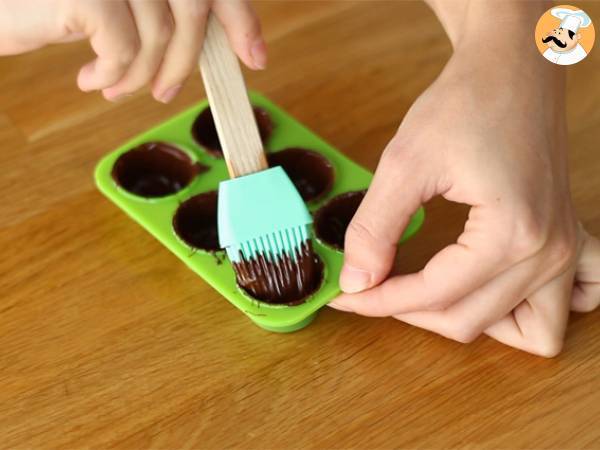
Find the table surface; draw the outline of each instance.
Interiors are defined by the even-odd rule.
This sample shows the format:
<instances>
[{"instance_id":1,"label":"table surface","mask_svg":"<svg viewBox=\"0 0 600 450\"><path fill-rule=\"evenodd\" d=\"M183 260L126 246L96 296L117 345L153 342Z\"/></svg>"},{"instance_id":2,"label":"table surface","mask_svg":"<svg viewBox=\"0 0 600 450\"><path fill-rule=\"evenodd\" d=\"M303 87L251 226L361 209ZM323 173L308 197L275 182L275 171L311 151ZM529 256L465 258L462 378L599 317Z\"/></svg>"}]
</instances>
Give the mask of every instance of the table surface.
<instances>
[{"instance_id":1,"label":"table surface","mask_svg":"<svg viewBox=\"0 0 600 450\"><path fill-rule=\"evenodd\" d=\"M204 94L197 74L176 101L167 106L154 103L145 92L113 105L96 95L79 93L74 82L78 67L92 56L85 43L51 47L28 55L0 59L0 189L3 193L0 205L0 448L81 447L163 448L392 447L600 448L600 311L572 317L563 354L551 361L505 347L484 336L471 345L459 344L390 319L369 319L324 308L312 326L292 335L269 334L255 326L96 190L92 178L95 162L120 143L197 102ZM414 99L438 74L452 50L435 16L420 2L258 2L270 51L270 70L247 75L248 85L264 93L345 153L373 170L382 150ZM600 235L600 48L585 61L569 70L569 113L573 193L580 218L591 232ZM461 233L466 208L435 199L428 206L428 219L421 233L401 249L401 270L417 270L437 250ZM600 17L600 4L585 4L592 17Z\"/></svg>"}]
</instances>

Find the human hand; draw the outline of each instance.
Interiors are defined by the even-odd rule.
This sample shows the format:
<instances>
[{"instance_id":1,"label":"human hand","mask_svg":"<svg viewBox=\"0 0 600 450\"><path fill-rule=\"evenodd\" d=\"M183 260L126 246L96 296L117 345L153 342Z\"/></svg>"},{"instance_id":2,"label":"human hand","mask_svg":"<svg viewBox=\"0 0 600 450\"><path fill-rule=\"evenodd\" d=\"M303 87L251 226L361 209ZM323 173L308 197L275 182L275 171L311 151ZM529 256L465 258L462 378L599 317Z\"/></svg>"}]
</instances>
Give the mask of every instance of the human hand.
<instances>
[{"instance_id":1,"label":"human hand","mask_svg":"<svg viewBox=\"0 0 600 450\"><path fill-rule=\"evenodd\" d=\"M344 266L340 281L344 293L330 304L335 308L370 316L391 316L461 342L470 342L483 333L509 345L544 356L555 356L561 348L570 308L581 311L593 310L600 302L600 243L577 225L570 197L567 164L567 138L563 89L564 75L560 68L544 65L518 70L505 58L500 64L479 47L464 47L457 50L438 79L413 105L381 158L373 182L346 233ZM472 205L464 231L455 243L441 250L418 273L388 277L396 255L397 243L412 214L421 204L439 194L451 201Z\"/></svg>"},{"instance_id":2,"label":"human hand","mask_svg":"<svg viewBox=\"0 0 600 450\"><path fill-rule=\"evenodd\" d=\"M207 16L211 10L224 26L233 48L242 61L251 69L263 69L266 63L266 47L262 38L258 18L247 0L111 0L0 0L0 55L17 54L36 49L52 43L89 39L97 58L81 68L77 80L79 88L84 91L101 90L107 99L115 100L150 84L154 98L165 103L171 101L197 65L203 41Z\"/></svg>"}]
</instances>

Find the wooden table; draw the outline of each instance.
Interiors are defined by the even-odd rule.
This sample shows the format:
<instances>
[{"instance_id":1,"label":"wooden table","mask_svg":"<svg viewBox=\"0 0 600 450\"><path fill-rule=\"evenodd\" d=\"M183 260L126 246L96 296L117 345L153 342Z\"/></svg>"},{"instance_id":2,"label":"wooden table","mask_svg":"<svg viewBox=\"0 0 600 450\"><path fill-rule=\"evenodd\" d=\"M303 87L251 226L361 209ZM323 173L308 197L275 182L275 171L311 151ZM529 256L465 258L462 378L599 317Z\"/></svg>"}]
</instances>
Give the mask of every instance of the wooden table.
<instances>
[{"instance_id":1,"label":"wooden table","mask_svg":"<svg viewBox=\"0 0 600 450\"><path fill-rule=\"evenodd\" d=\"M325 309L311 327L292 335L269 334L256 327L95 189L92 174L96 160L122 142L198 101L204 95L197 75L173 104L162 107L143 92L115 105L77 91L74 82L78 67L92 56L85 44L52 47L29 55L0 59L0 216L0 294L0 448L90 447L154 448L407 447L600 448L600 312L573 316L563 354L551 361L513 350L484 337L464 346L390 319L370 319ZM435 17L421 2L273 2L258 3L270 52L270 70L247 76L250 86L266 94L337 147L371 169L412 102L439 72L452 50ZM569 108L573 194L582 220L592 233L600 235L600 51L598 47L585 62L569 70ZM417 270L436 250L459 235L466 209L437 200L428 205L428 220L420 235L402 249L402 270ZM600 3L585 5L592 17L600 18Z\"/></svg>"}]
</instances>

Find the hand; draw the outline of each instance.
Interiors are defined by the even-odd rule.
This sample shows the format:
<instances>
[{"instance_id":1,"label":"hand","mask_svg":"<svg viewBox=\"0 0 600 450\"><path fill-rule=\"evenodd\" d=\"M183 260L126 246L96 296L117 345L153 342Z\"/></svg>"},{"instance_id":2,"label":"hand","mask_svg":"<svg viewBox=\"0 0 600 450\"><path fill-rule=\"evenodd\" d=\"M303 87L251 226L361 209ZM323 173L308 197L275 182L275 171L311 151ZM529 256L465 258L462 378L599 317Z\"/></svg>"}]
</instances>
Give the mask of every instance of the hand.
<instances>
[{"instance_id":1,"label":"hand","mask_svg":"<svg viewBox=\"0 0 600 450\"><path fill-rule=\"evenodd\" d=\"M414 103L394 137L385 150L372 183L346 234L345 261L340 281L344 293L331 303L333 307L370 316L391 316L461 342L470 342L483 332L504 343L544 356L555 356L561 349L570 308L581 311L593 310L600 302L600 243L577 225L570 197L567 164L567 138L563 89L563 71L548 64L522 70L512 66L506 58L500 63L477 47L464 47L457 50L436 82ZM397 243L412 213L435 195L472 206L464 231L456 243L440 251L418 273L388 277L396 255Z\"/></svg>"},{"instance_id":2,"label":"hand","mask_svg":"<svg viewBox=\"0 0 600 450\"><path fill-rule=\"evenodd\" d=\"M206 21L209 11L213 11L225 28L233 48L244 63L251 69L263 69L266 63L266 48L262 37L258 20L250 4L245 0L78 0L0 0L0 55L23 53L53 43L89 39L97 58L81 68L77 82L82 91L101 90L107 99L114 100L132 93L150 82L153 96L158 100L167 103L173 99L197 65L203 41Z\"/></svg>"}]
</instances>

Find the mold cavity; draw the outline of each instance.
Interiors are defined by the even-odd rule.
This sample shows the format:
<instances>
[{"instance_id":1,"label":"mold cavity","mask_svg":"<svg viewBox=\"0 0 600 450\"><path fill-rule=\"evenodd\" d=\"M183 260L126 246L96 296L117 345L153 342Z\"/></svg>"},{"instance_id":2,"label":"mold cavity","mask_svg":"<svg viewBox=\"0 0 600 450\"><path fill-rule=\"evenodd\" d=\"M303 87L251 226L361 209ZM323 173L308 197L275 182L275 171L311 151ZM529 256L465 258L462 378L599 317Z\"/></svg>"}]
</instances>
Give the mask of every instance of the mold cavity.
<instances>
[{"instance_id":1,"label":"mold cavity","mask_svg":"<svg viewBox=\"0 0 600 450\"><path fill-rule=\"evenodd\" d=\"M187 154L171 145L160 142L149 142L134 148L121 155L116 161L112 171L112 177L119 186L131 193L146 198L154 198L167 196L175 193L188 186L197 175L208 168L192 161Z\"/></svg>"},{"instance_id":2,"label":"mold cavity","mask_svg":"<svg viewBox=\"0 0 600 450\"><path fill-rule=\"evenodd\" d=\"M268 259L261 255L250 260L243 259L239 262L233 264L236 274L237 284L246 294L255 299L269 304L286 305L291 306L303 303L321 287L324 276L324 268L323 263L317 254L313 251L311 241L304 243L293 259L286 255L279 257L274 260Z\"/></svg>"},{"instance_id":3,"label":"mold cavity","mask_svg":"<svg viewBox=\"0 0 600 450\"><path fill-rule=\"evenodd\" d=\"M205 148L212 156L223 158L222 148L218 136L212 113L210 107L206 107L195 120L192 126L192 135L198 144ZM264 109L257 107L253 107L254 114L263 144L267 141L271 134L273 129L273 123L269 115Z\"/></svg>"},{"instance_id":4,"label":"mold cavity","mask_svg":"<svg viewBox=\"0 0 600 450\"><path fill-rule=\"evenodd\" d=\"M173 227L176 234L187 244L193 248L213 252L220 250L218 238L217 223L217 191L211 191L206 193L201 194L191 197L180 205L175 214L173 220Z\"/></svg>"},{"instance_id":5,"label":"mold cavity","mask_svg":"<svg viewBox=\"0 0 600 450\"><path fill-rule=\"evenodd\" d=\"M331 190L334 180L334 171L332 166L325 157L314 151L301 148L290 148L267 155L270 166L281 166L288 175L305 201L313 201L321 198Z\"/></svg>"},{"instance_id":6,"label":"mold cavity","mask_svg":"<svg viewBox=\"0 0 600 450\"><path fill-rule=\"evenodd\" d=\"M323 242L341 251L344 249L344 241L346 230L361 202L365 195L366 191L357 191L341 194L335 197L318 210L314 218L314 227L316 236Z\"/></svg>"}]
</instances>

